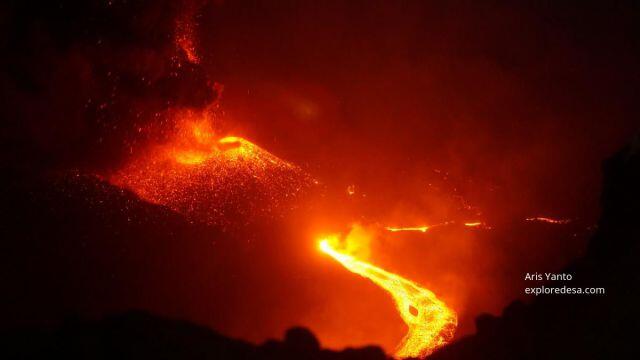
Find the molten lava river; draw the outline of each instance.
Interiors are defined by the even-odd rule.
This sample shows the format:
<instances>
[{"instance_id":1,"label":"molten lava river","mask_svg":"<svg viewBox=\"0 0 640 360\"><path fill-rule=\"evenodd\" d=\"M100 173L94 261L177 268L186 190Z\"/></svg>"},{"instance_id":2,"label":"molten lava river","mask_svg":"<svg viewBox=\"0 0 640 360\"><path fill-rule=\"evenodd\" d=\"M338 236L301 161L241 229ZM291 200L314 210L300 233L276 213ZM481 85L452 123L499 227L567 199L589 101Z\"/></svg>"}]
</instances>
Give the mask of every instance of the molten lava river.
<instances>
[{"instance_id":1,"label":"molten lava river","mask_svg":"<svg viewBox=\"0 0 640 360\"><path fill-rule=\"evenodd\" d=\"M434 350L449 342L453 337L457 323L457 318L455 312L449 308L430 291L413 282L349 255L350 244L344 244L340 246L339 236L335 235L320 240L319 245L320 250L330 256L341 264L348 270L369 279L389 293L395 302L396 308L399 314L408 327L408 331L395 353L398 358L413 357L419 357L428 355ZM350 242L352 237L347 237L346 241Z\"/></svg>"}]
</instances>

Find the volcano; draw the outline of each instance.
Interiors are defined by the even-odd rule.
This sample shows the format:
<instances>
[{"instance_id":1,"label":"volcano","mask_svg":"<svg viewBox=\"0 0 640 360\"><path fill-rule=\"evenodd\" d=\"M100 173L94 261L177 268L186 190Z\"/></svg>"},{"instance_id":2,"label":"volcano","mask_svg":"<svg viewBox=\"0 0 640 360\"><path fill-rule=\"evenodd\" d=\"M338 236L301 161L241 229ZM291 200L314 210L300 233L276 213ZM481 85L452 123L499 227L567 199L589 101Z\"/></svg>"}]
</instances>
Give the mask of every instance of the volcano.
<instances>
[{"instance_id":1,"label":"volcano","mask_svg":"<svg viewBox=\"0 0 640 360\"><path fill-rule=\"evenodd\" d=\"M210 119L204 115L192 115L177 122L179 127L175 137L165 144L152 147L108 178L112 184L131 190L146 201L165 206L193 220L211 224L228 225L234 222L245 223L256 217L276 213L284 208L290 208L318 182L300 168L283 160L245 139L232 136L216 137Z\"/></svg>"},{"instance_id":2,"label":"volcano","mask_svg":"<svg viewBox=\"0 0 640 360\"><path fill-rule=\"evenodd\" d=\"M636 88L640 47L633 36L640 10L632 1L491 3L307 1L290 2L183 0L63 0L41 3L11 0L0 5L0 99L0 210L2 303L0 331L13 343L6 350L29 357L120 357L341 358L431 357L435 359L592 358L621 357L632 349L638 286L632 264L637 259L637 140L640 94ZM632 144L604 163L604 184L597 165L627 143Z\"/></svg>"}]
</instances>

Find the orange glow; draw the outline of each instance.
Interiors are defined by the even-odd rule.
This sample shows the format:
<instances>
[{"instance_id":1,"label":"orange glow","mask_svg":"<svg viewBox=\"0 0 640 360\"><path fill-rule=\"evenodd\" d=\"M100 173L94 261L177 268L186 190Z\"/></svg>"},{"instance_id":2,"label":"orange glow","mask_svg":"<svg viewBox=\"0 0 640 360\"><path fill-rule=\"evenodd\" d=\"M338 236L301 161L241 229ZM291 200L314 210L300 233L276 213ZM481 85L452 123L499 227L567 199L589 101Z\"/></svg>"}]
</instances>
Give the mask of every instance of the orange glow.
<instances>
[{"instance_id":1,"label":"orange glow","mask_svg":"<svg viewBox=\"0 0 640 360\"><path fill-rule=\"evenodd\" d=\"M340 263L348 270L370 280L388 292L395 302L396 308L402 319L408 327L408 332L396 349L395 356L399 358L416 357L423 357L430 354L436 349L448 343L453 337L457 324L457 317L455 312L449 308L430 291L421 287L416 283L384 270L355 257L349 248L362 248L363 237L352 231L342 243L336 235L319 240L319 249Z\"/></svg>"},{"instance_id":2,"label":"orange glow","mask_svg":"<svg viewBox=\"0 0 640 360\"><path fill-rule=\"evenodd\" d=\"M348 195L352 196L353 195L354 195L356 191L355 190L355 185L349 185L346 190Z\"/></svg>"},{"instance_id":3,"label":"orange glow","mask_svg":"<svg viewBox=\"0 0 640 360\"><path fill-rule=\"evenodd\" d=\"M437 227L457 224L453 221L448 221L443 223L433 225L429 225L406 227L388 227L390 226L385 227L386 230L392 232L426 232L431 229ZM483 222L478 221L474 222L467 222L463 223L464 226L469 227L478 227L486 225Z\"/></svg>"},{"instance_id":4,"label":"orange glow","mask_svg":"<svg viewBox=\"0 0 640 360\"><path fill-rule=\"evenodd\" d=\"M180 37L177 41L178 45L184 52L189 62L194 63L199 63L199 58L195 50L195 48L191 39L187 37Z\"/></svg>"},{"instance_id":5,"label":"orange glow","mask_svg":"<svg viewBox=\"0 0 640 360\"><path fill-rule=\"evenodd\" d=\"M228 223L230 216L250 217L262 213L272 213L278 208L296 199L302 192L315 184L314 180L300 168L277 157L244 138L233 136L219 137L214 132L211 119L207 114L187 111L177 115L177 131L168 142L151 146L146 152L140 154L122 169L109 178L112 183L132 190L142 199L168 207L194 220L221 224Z\"/></svg>"},{"instance_id":6,"label":"orange glow","mask_svg":"<svg viewBox=\"0 0 640 360\"><path fill-rule=\"evenodd\" d=\"M568 219L556 219L545 217L533 217L525 219L528 221L536 221L549 223L554 224L567 224L571 221Z\"/></svg>"},{"instance_id":7,"label":"orange glow","mask_svg":"<svg viewBox=\"0 0 640 360\"><path fill-rule=\"evenodd\" d=\"M393 232L412 231L421 232L425 232L431 228L433 226L418 226L416 227L385 227L386 230Z\"/></svg>"}]
</instances>

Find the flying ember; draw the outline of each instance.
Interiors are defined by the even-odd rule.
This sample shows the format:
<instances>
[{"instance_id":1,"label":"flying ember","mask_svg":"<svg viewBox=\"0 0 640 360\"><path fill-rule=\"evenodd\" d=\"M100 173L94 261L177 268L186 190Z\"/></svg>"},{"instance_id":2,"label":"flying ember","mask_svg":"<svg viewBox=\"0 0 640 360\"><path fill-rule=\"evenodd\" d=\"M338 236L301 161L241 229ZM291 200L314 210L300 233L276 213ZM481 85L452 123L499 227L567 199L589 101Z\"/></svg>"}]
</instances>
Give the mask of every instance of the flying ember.
<instances>
[{"instance_id":1,"label":"flying ember","mask_svg":"<svg viewBox=\"0 0 640 360\"><path fill-rule=\"evenodd\" d=\"M429 355L436 349L448 343L453 337L457 324L457 317L455 312L449 308L430 291L411 281L377 267L352 255L354 246L350 242L351 233L343 243L336 235L325 238L319 241L319 249L343 265L347 270L367 278L388 292L395 302L397 311L408 327L408 331L397 348L395 354L398 358L417 357L423 357Z\"/></svg>"}]
</instances>

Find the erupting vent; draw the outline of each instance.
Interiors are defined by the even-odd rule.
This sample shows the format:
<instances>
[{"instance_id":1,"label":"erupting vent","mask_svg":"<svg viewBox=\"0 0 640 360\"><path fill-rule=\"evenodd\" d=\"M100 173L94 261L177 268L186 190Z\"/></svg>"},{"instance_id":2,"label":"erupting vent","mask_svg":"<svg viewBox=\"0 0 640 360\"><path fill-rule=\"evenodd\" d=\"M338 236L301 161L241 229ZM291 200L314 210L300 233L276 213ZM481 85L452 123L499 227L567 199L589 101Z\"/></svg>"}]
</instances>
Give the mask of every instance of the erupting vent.
<instances>
[{"instance_id":1,"label":"erupting vent","mask_svg":"<svg viewBox=\"0 0 640 360\"><path fill-rule=\"evenodd\" d=\"M164 205L192 219L212 224L227 224L241 218L245 222L253 216L272 213L284 206L292 205L295 198L316 182L300 168L283 160L245 139L238 137L216 138L206 119L198 122L187 121L177 137L167 145L158 145L147 153L133 160L124 168L110 178L112 183L132 190L141 198L154 203Z\"/></svg>"}]
</instances>

